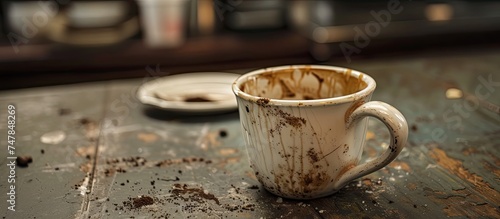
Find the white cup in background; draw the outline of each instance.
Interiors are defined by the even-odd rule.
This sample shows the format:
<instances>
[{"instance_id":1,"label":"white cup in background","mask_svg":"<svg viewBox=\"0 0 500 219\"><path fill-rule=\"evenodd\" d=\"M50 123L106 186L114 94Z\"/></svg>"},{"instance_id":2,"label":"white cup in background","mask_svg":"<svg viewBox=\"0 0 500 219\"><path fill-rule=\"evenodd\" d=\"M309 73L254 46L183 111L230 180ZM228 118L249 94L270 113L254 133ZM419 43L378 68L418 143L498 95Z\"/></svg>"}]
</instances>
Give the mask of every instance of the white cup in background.
<instances>
[{"instance_id":1,"label":"white cup in background","mask_svg":"<svg viewBox=\"0 0 500 219\"><path fill-rule=\"evenodd\" d=\"M147 45L153 47L173 47L181 45L184 41L185 37L185 25L187 17L187 8L189 0L138 0L140 8L141 22L144 34L144 39Z\"/></svg>"}]
</instances>

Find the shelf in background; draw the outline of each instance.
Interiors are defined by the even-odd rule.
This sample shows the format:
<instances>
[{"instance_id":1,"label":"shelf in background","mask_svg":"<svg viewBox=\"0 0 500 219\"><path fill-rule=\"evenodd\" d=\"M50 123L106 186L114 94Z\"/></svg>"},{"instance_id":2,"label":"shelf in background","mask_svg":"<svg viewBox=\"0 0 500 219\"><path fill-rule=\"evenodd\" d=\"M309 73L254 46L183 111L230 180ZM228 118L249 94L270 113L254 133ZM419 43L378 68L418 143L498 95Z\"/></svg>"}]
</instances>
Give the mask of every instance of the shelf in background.
<instances>
[{"instance_id":1,"label":"shelf in background","mask_svg":"<svg viewBox=\"0 0 500 219\"><path fill-rule=\"evenodd\" d=\"M159 76L163 74L174 74L183 72L202 71L213 71L225 69L251 68L299 62L308 63L313 61L308 52L310 41L296 33L285 31L276 31L265 33L239 35L241 34L225 34L221 35L191 38L181 47L166 49L154 49L146 47L142 41L135 39L114 46L87 48L56 44L27 45L20 48L18 54L8 45L0 46L0 77L4 79L0 83L0 89L6 89L39 86L68 83L138 77L143 77L147 75L146 66L160 66Z\"/></svg>"}]
</instances>

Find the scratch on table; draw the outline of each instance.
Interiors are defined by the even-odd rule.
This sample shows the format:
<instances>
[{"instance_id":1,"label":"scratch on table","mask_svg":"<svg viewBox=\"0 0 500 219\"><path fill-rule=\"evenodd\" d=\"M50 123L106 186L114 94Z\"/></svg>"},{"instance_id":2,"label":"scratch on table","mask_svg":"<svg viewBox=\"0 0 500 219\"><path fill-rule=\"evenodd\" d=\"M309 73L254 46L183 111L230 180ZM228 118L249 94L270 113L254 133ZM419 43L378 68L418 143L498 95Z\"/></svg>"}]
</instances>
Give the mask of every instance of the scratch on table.
<instances>
[{"instance_id":1,"label":"scratch on table","mask_svg":"<svg viewBox=\"0 0 500 219\"><path fill-rule=\"evenodd\" d=\"M461 216L466 216L475 218L479 216L496 217L498 214L497 210L495 207L484 202L481 197L472 193L468 190L465 189L461 190L455 190L451 193L446 193L442 191L433 190L429 188L423 188L429 198L436 203L440 203L444 206L442 210L448 217Z\"/></svg>"},{"instance_id":2,"label":"scratch on table","mask_svg":"<svg viewBox=\"0 0 500 219\"><path fill-rule=\"evenodd\" d=\"M489 155L493 161L493 162L496 166L500 166L500 159L494 155L493 154L489 154Z\"/></svg>"},{"instance_id":3,"label":"scratch on table","mask_svg":"<svg viewBox=\"0 0 500 219\"><path fill-rule=\"evenodd\" d=\"M109 187L107 192L106 193L106 198L109 198L111 194L112 189L115 184L116 179L117 175L116 173L117 172L113 173L113 177L110 183L109 182Z\"/></svg>"},{"instance_id":4,"label":"scratch on table","mask_svg":"<svg viewBox=\"0 0 500 219\"><path fill-rule=\"evenodd\" d=\"M500 193L493 189L491 187L489 184L484 182L482 177L474 173L470 173L463 165L461 161L450 157L446 154L444 150L437 148L433 148L430 152L430 156L435 160L436 160L438 165L464 179L475 185L478 190L483 192L480 192L487 197L490 196L494 196L498 195L499 200L496 201L500 203Z\"/></svg>"},{"instance_id":5,"label":"scratch on table","mask_svg":"<svg viewBox=\"0 0 500 219\"><path fill-rule=\"evenodd\" d=\"M134 124L136 125L120 126L115 127L112 129L104 129L103 132L104 135L112 134L117 135L124 133L131 132L139 130L140 130L144 127L142 125Z\"/></svg>"},{"instance_id":6,"label":"scratch on table","mask_svg":"<svg viewBox=\"0 0 500 219\"><path fill-rule=\"evenodd\" d=\"M439 166L447 170L453 174L465 180L475 186L473 188L485 198L490 201L494 203L500 203L500 193L496 190L492 188L490 184L484 181L482 177L474 173L469 172L463 165L461 161L450 157L446 154L444 150L437 148L432 148L428 154L436 161Z\"/></svg>"},{"instance_id":7,"label":"scratch on table","mask_svg":"<svg viewBox=\"0 0 500 219\"><path fill-rule=\"evenodd\" d=\"M500 178L500 169L497 168L493 166L493 165L486 161L484 161L483 164L484 168L487 169L487 170L493 172L496 177Z\"/></svg>"},{"instance_id":8,"label":"scratch on table","mask_svg":"<svg viewBox=\"0 0 500 219\"><path fill-rule=\"evenodd\" d=\"M56 172L62 171L63 172L69 172L73 170L73 168L77 165L74 163L65 163L67 164L62 164L50 165L43 167L42 171L41 172L51 173Z\"/></svg>"}]
</instances>

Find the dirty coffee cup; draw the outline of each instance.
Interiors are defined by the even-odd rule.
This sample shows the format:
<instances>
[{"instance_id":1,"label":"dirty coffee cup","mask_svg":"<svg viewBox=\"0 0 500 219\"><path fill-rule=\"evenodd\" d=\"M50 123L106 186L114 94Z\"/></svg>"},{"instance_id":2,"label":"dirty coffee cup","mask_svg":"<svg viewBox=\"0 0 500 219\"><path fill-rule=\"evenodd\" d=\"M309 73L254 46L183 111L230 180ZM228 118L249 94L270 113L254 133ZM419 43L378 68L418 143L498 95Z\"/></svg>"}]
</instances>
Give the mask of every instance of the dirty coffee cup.
<instances>
[{"instance_id":1,"label":"dirty coffee cup","mask_svg":"<svg viewBox=\"0 0 500 219\"><path fill-rule=\"evenodd\" d=\"M336 192L352 180L369 174L385 166L397 157L407 141L408 131L407 123L404 117L398 110L386 103L370 100L376 86L374 79L364 73L346 68L316 65L294 65L260 69L240 76L233 84L232 88L237 100L241 124L251 166L257 178L268 191L282 197L297 199L309 199L327 196ZM367 126L367 117L373 117L384 123L390 132L390 145L380 156L360 164Z\"/></svg>"}]
</instances>

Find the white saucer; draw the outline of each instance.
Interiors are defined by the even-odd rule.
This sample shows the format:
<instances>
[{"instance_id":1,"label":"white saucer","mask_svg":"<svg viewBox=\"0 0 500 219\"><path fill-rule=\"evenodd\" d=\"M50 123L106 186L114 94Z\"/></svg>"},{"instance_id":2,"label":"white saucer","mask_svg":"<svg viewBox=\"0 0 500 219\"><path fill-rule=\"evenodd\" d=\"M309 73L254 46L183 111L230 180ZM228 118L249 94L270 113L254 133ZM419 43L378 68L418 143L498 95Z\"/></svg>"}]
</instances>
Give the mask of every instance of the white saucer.
<instances>
[{"instance_id":1,"label":"white saucer","mask_svg":"<svg viewBox=\"0 0 500 219\"><path fill-rule=\"evenodd\" d=\"M137 92L138 99L144 104L155 106L164 109L174 111L189 113L202 113L217 112L235 110L237 107L237 103L231 87L236 78L240 76L239 74L212 72L202 72L198 73L189 73L163 77L147 82L140 86Z\"/></svg>"}]
</instances>

